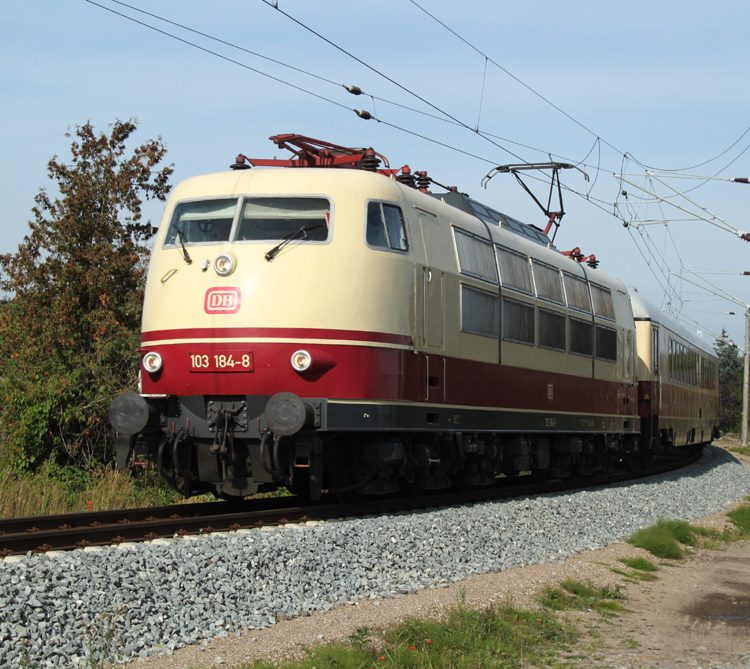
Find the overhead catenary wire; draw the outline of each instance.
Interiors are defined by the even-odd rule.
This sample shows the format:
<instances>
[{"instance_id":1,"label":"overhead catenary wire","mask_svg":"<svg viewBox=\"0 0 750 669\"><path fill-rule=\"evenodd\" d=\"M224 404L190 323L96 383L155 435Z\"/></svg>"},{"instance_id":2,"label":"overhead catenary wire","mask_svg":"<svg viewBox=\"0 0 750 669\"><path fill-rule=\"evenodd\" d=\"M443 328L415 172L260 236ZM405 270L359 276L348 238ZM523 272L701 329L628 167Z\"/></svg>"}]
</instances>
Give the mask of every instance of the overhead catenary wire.
<instances>
[{"instance_id":1,"label":"overhead catenary wire","mask_svg":"<svg viewBox=\"0 0 750 669\"><path fill-rule=\"evenodd\" d=\"M363 118L369 118L369 114L360 110L353 110L349 107L304 88L296 85L252 67L163 30L110 8L92 0L84 0L88 3L173 39L256 73L287 86L349 111L353 111ZM477 155L440 141L377 118L371 117L378 122L400 131L423 139L457 152L493 165L498 161ZM110 0L125 5L119 0Z\"/></svg>"},{"instance_id":2,"label":"overhead catenary wire","mask_svg":"<svg viewBox=\"0 0 750 669\"><path fill-rule=\"evenodd\" d=\"M269 74L233 59L182 38L113 9L92 0L84 0L88 3L116 15L154 31L226 61L282 84L344 109L351 111L347 106Z\"/></svg>"},{"instance_id":3,"label":"overhead catenary wire","mask_svg":"<svg viewBox=\"0 0 750 669\"><path fill-rule=\"evenodd\" d=\"M454 121L466 129L476 134L480 134L484 139L523 163L529 162L500 144L479 133L467 124L398 82L340 46L297 19L290 14L284 11L275 3L270 0L260 0L265 4L271 7L296 24L354 60L373 72L422 102L446 117Z\"/></svg>"}]
</instances>

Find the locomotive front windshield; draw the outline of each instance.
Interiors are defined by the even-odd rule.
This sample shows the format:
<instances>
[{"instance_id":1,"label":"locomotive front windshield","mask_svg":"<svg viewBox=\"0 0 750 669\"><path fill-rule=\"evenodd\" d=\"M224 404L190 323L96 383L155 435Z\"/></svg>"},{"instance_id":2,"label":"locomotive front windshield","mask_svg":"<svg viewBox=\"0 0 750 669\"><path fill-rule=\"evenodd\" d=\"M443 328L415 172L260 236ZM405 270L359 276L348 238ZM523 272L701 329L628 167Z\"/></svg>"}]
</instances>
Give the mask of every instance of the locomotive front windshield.
<instances>
[{"instance_id":1,"label":"locomotive front windshield","mask_svg":"<svg viewBox=\"0 0 750 669\"><path fill-rule=\"evenodd\" d=\"M249 240L281 240L304 227L308 239L315 241L325 241L328 235L329 205L327 200L316 198L245 198L236 238L238 241Z\"/></svg>"},{"instance_id":2,"label":"locomotive front windshield","mask_svg":"<svg viewBox=\"0 0 750 669\"><path fill-rule=\"evenodd\" d=\"M195 201L181 203L176 206L164 245L208 244L225 242L262 241L279 241L299 234L299 239L307 241L324 241L328 239L330 223L330 204L327 199L318 197L245 197L239 198Z\"/></svg>"}]
</instances>

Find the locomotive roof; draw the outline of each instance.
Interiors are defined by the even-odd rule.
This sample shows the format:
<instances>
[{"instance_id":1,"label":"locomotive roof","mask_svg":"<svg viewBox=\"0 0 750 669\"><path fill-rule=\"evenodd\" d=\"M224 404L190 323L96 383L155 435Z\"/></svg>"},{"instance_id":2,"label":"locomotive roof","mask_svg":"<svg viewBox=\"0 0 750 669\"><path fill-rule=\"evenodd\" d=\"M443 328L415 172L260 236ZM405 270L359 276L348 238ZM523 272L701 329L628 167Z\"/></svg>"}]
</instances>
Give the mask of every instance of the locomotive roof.
<instances>
[{"instance_id":1,"label":"locomotive roof","mask_svg":"<svg viewBox=\"0 0 750 669\"><path fill-rule=\"evenodd\" d=\"M675 318L662 310L638 293L636 288L628 287L633 312L634 320L639 321L650 321L662 325L698 349L715 357L715 350L693 331L687 328Z\"/></svg>"},{"instance_id":2,"label":"locomotive roof","mask_svg":"<svg viewBox=\"0 0 750 669\"><path fill-rule=\"evenodd\" d=\"M462 193L456 192L449 192L444 194L434 193L428 193L433 197L483 220L492 225L501 226L505 229L525 237L535 243L550 247L555 250L548 236L539 228L533 225L523 223L513 218L477 201Z\"/></svg>"}]
</instances>

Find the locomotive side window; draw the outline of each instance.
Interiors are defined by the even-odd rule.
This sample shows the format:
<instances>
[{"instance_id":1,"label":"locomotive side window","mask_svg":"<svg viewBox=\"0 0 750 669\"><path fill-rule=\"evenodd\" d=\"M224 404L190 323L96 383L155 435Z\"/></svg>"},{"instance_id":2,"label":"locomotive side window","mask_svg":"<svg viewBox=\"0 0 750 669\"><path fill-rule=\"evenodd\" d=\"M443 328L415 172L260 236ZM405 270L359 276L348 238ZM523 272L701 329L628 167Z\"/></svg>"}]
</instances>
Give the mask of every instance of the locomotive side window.
<instances>
[{"instance_id":1,"label":"locomotive side window","mask_svg":"<svg viewBox=\"0 0 750 669\"><path fill-rule=\"evenodd\" d=\"M497 255L502 282L504 287L511 288L533 296L533 286L530 268L527 256L511 251L500 246L496 246Z\"/></svg>"},{"instance_id":2,"label":"locomotive side window","mask_svg":"<svg viewBox=\"0 0 750 669\"><path fill-rule=\"evenodd\" d=\"M596 327L596 343L595 351L597 359L614 362L617 362L617 334L616 330L598 325Z\"/></svg>"},{"instance_id":3,"label":"locomotive side window","mask_svg":"<svg viewBox=\"0 0 750 669\"><path fill-rule=\"evenodd\" d=\"M299 238L312 241L325 241L328 237L330 213L330 204L325 198L289 197L245 198L236 238L237 241L272 241L281 240L290 235L299 234Z\"/></svg>"},{"instance_id":4,"label":"locomotive side window","mask_svg":"<svg viewBox=\"0 0 750 669\"><path fill-rule=\"evenodd\" d=\"M377 202L370 202L368 206L366 232L366 242L372 247L404 251L408 251L408 242L402 213L400 207L389 204Z\"/></svg>"},{"instance_id":5,"label":"locomotive side window","mask_svg":"<svg viewBox=\"0 0 750 669\"><path fill-rule=\"evenodd\" d=\"M566 318L563 314L539 308L538 313L538 344L540 347L563 351L566 351Z\"/></svg>"},{"instance_id":6,"label":"locomotive side window","mask_svg":"<svg viewBox=\"0 0 750 669\"><path fill-rule=\"evenodd\" d=\"M499 338L499 299L496 295L461 284L461 331L494 338Z\"/></svg>"},{"instance_id":7,"label":"locomotive side window","mask_svg":"<svg viewBox=\"0 0 750 669\"><path fill-rule=\"evenodd\" d=\"M591 314L591 302L587 282L583 279L574 276L566 272L563 272L563 281L568 304L569 307Z\"/></svg>"},{"instance_id":8,"label":"locomotive side window","mask_svg":"<svg viewBox=\"0 0 750 669\"><path fill-rule=\"evenodd\" d=\"M532 264L538 297L550 301L560 304L564 304L562 285L559 270L553 266L547 265L536 260L532 260Z\"/></svg>"},{"instance_id":9,"label":"locomotive side window","mask_svg":"<svg viewBox=\"0 0 750 669\"><path fill-rule=\"evenodd\" d=\"M574 354L592 357L593 353L593 323L584 321L571 317L569 320L569 330L570 352Z\"/></svg>"},{"instance_id":10,"label":"locomotive side window","mask_svg":"<svg viewBox=\"0 0 750 669\"><path fill-rule=\"evenodd\" d=\"M504 340L531 345L533 346L535 342L535 321L534 323L535 310L533 306L525 303L505 298L502 299L502 337Z\"/></svg>"},{"instance_id":11,"label":"locomotive side window","mask_svg":"<svg viewBox=\"0 0 750 669\"><path fill-rule=\"evenodd\" d=\"M611 320L615 320L615 313L610 289L591 283L591 292L593 299L595 315Z\"/></svg>"},{"instance_id":12,"label":"locomotive side window","mask_svg":"<svg viewBox=\"0 0 750 669\"><path fill-rule=\"evenodd\" d=\"M461 273L489 281L497 284L497 273L492 244L470 233L454 228L454 235L457 254Z\"/></svg>"},{"instance_id":13,"label":"locomotive side window","mask_svg":"<svg viewBox=\"0 0 750 669\"><path fill-rule=\"evenodd\" d=\"M225 242L229 240L237 202L236 198L222 200L205 200L181 203L176 206L165 240L166 245Z\"/></svg>"}]
</instances>

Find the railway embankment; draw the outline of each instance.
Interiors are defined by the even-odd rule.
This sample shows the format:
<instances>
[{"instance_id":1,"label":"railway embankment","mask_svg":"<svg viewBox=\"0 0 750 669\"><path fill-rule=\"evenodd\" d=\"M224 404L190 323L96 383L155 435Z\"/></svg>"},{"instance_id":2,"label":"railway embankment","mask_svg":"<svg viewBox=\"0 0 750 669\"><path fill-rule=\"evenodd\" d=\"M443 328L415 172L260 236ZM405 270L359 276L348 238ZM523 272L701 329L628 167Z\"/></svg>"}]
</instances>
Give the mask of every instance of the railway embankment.
<instances>
[{"instance_id":1,"label":"railway embankment","mask_svg":"<svg viewBox=\"0 0 750 669\"><path fill-rule=\"evenodd\" d=\"M457 583L464 587L468 604L512 597L519 606L541 588L565 577L621 582L608 563L639 550L616 541L663 516L691 520L717 512L749 493L750 469L725 450L713 447L706 450L700 461L676 472L602 489L544 495L539 497L431 510L417 514L353 519L328 523L129 545L95 551L76 551L56 557L37 555L0 565L0 662L10 667L27 657L33 666L72 666L98 651L145 659L154 666L212 665L218 657L232 663L259 652L286 655L302 643L346 637L355 627L385 624L405 615L434 614L455 603ZM102 639L99 650L91 640Z\"/></svg>"}]
</instances>

